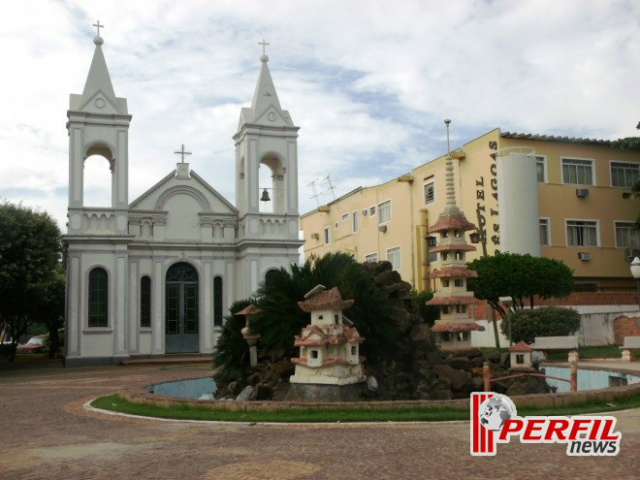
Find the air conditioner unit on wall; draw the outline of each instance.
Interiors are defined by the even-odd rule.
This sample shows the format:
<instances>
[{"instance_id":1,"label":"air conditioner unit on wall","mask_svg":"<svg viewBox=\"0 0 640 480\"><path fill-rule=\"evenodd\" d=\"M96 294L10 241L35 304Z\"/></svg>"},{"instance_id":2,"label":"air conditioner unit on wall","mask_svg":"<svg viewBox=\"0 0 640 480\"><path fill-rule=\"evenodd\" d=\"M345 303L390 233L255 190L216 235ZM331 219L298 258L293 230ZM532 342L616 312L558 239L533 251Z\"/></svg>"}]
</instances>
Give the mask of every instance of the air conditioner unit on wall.
<instances>
[{"instance_id":1,"label":"air conditioner unit on wall","mask_svg":"<svg viewBox=\"0 0 640 480\"><path fill-rule=\"evenodd\" d=\"M579 252L578 255L579 260L586 262L591 260L591 254L587 252Z\"/></svg>"},{"instance_id":2,"label":"air conditioner unit on wall","mask_svg":"<svg viewBox=\"0 0 640 480\"><path fill-rule=\"evenodd\" d=\"M587 197L589 193L589 189L576 189L576 197L581 198L585 198Z\"/></svg>"},{"instance_id":3,"label":"air conditioner unit on wall","mask_svg":"<svg viewBox=\"0 0 640 480\"><path fill-rule=\"evenodd\" d=\"M312 239L318 240L320 237L319 233L312 233L311 236Z\"/></svg>"},{"instance_id":4,"label":"air conditioner unit on wall","mask_svg":"<svg viewBox=\"0 0 640 480\"><path fill-rule=\"evenodd\" d=\"M363 216L367 216L368 214L368 209L364 209L363 211L362 209L362 214Z\"/></svg>"},{"instance_id":5,"label":"air conditioner unit on wall","mask_svg":"<svg viewBox=\"0 0 640 480\"><path fill-rule=\"evenodd\" d=\"M383 233L386 233L387 231L387 225L382 225L380 226L379 227L379 231Z\"/></svg>"}]
</instances>

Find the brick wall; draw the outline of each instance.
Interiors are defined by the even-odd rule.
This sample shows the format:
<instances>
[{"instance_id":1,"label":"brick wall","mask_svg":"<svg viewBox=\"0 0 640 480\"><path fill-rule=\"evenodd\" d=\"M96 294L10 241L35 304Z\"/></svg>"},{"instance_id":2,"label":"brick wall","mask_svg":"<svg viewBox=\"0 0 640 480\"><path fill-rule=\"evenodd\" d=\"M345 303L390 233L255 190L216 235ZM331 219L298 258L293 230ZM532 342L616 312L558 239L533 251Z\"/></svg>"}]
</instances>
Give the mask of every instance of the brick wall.
<instances>
[{"instance_id":1,"label":"brick wall","mask_svg":"<svg viewBox=\"0 0 640 480\"><path fill-rule=\"evenodd\" d=\"M638 305L638 297L636 292L574 292L567 297L544 300L534 296L534 304L536 307L543 306L583 306L587 305L591 306L598 305ZM479 301L474 305L475 313L475 319L487 319L489 310L488 305L483 301Z\"/></svg>"},{"instance_id":2,"label":"brick wall","mask_svg":"<svg viewBox=\"0 0 640 480\"><path fill-rule=\"evenodd\" d=\"M622 315L614 320L613 324L615 343L618 345L623 345L625 336L640 336L640 318L630 318L624 315Z\"/></svg>"}]
</instances>

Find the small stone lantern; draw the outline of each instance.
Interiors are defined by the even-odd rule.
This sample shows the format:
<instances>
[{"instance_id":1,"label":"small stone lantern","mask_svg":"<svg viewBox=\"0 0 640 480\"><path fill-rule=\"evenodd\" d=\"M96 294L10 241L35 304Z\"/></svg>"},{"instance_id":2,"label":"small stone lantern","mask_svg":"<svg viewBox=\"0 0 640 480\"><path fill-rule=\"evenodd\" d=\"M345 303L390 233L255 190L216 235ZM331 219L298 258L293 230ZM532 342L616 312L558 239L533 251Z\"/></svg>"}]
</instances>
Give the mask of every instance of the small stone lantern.
<instances>
[{"instance_id":1,"label":"small stone lantern","mask_svg":"<svg viewBox=\"0 0 640 480\"><path fill-rule=\"evenodd\" d=\"M521 341L509 347L510 357L510 371L535 371L532 360L532 353L534 349L523 341Z\"/></svg>"},{"instance_id":2,"label":"small stone lantern","mask_svg":"<svg viewBox=\"0 0 640 480\"><path fill-rule=\"evenodd\" d=\"M255 316L259 311L255 305L251 304L244 309L234 314L238 316L244 315L246 324L241 331L243 337L249 346L250 358L250 366L253 367L257 366L257 342L261 335L252 333L250 331L250 325L251 317Z\"/></svg>"}]
</instances>

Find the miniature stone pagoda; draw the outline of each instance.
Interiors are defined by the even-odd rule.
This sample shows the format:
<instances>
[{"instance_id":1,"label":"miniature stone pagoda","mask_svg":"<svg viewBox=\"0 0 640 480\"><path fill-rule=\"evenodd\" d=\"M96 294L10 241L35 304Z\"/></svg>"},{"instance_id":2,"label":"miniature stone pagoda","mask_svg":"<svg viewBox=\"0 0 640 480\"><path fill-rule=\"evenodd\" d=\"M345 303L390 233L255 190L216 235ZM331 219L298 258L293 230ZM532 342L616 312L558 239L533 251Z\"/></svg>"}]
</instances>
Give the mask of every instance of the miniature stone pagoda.
<instances>
[{"instance_id":1,"label":"miniature stone pagoda","mask_svg":"<svg viewBox=\"0 0 640 480\"><path fill-rule=\"evenodd\" d=\"M359 356L359 346L364 340L357 330L343 314L342 310L352 307L354 300L343 300L337 287L326 291L325 286L319 285L305 295L305 300L297 303L302 310L311 314L311 323L302 329L300 335L295 337L295 346L300 348L299 357L292 358L296 371L290 378L290 388L286 400L333 401L358 400L360 386L366 379L363 370L364 357Z\"/></svg>"},{"instance_id":2,"label":"miniature stone pagoda","mask_svg":"<svg viewBox=\"0 0 640 480\"><path fill-rule=\"evenodd\" d=\"M521 341L509 347L510 357L510 367L509 371L537 371L533 364L532 357L533 347L527 344L523 341Z\"/></svg>"},{"instance_id":3,"label":"miniature stone pagoda","mask_svg":"<svg viewBox=\"0 0 640 480\"><path fill-rule=\"evenodd\" d=\"M436 335L436 342L442 350L464 349L471 348L471 330L484 331L484 327L478 325L470 314L470 308L475 302L474 293L467 290L467 278L477 277L477 272L467 268L465 257L466 252L475 250L474 246L467 244L464 233L477 228L467 220L464 213L456 206L453 169L453 158L449 150L449 134L448 129L450 120L444 120L447 127L446 188L446 205L435 224L429 229L430 233L439 233L439 245L429 250L439 255L440 268L431 271L431 278L438 281L436 292L427 305L440 307L440 319L436 321L432 330Z\"/></svg>"}]
</instances>

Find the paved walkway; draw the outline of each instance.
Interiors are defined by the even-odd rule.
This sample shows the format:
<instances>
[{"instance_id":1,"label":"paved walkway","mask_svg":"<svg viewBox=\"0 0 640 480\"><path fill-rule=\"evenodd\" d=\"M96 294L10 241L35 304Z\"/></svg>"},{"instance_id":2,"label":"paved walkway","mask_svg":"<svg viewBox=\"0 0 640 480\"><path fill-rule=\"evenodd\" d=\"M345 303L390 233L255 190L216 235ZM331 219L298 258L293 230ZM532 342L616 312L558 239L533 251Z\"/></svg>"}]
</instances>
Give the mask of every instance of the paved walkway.
<instances>
[{"instance_id":1,"label":"paved walkway","mask_svg":"<svg viewBox=\"0 0 640 480\"><path fill-rule=\"evenodd\" d=\"M250 479L260 480L315 479L492 479L636 479L640 477L640 409L618 413L618 429L623 435L620 454L616 457L566 457L564 445L522 445L516 442L498 446L497 457L476 458L469 456L469 426L467 422L440 424L285 426L200 424L117 417L85 411L82 404L93 397L111 393L122 387L188 377L204 376L210 372L206 366L154 366L144 366L0 371L0 479L17 479Z\"/></svg>"}]
</instances>

